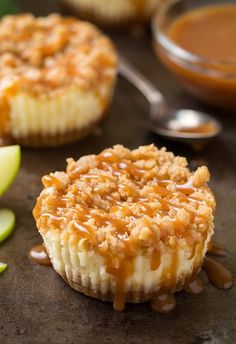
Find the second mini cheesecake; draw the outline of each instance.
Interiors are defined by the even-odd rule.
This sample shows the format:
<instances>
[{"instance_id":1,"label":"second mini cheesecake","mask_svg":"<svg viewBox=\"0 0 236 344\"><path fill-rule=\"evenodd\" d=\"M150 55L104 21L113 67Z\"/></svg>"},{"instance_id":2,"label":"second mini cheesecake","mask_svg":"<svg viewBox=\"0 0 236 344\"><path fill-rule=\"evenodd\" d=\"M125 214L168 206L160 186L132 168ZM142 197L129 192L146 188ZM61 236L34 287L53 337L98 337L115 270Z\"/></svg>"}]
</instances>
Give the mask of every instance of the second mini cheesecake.
<instances>
[{"instance_id":1,"label":"second mini cheesecake","mask_svg":"<svg viewBox=\"0 0 236 344\"><path fill-rule=\"evenodd\" d=\"M63 0L62 3L68 7L73 11L80 16L87 18L85 19L91 20L103 26L118 27L129 26L133 24L140 24L148 21L154 13L158 6L163 0Z\"/></svg>"},{"instance_id":2,"label":"second mini cheesecake","mask_svg":"<svg viewBox=\"0 0 236 344\"><path fill-rule=\"evenodd\" d=\"M30 146L55 146L80 139L94 128L97 123L102 119L112 98L117 71L117 54L110 40L92 25L73 18L64 18L58 15L35 18L30 14L4 17L0 22L0 136L10 136L18 143Z\"/></svg>"}]
</instances>

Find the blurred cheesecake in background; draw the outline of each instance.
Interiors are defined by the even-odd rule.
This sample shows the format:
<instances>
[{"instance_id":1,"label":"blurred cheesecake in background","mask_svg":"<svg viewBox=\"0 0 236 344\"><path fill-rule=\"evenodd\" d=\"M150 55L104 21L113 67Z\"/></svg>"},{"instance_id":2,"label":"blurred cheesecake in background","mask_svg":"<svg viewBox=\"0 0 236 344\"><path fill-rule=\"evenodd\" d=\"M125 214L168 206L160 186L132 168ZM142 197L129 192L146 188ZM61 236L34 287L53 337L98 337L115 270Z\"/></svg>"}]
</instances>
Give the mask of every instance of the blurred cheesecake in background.
<instances>
[{"instance_id":1,"label":"blurred cheesecake in background","mask_svg":"<svg viewBox=\"0 0 236 344\"><path fill-rule=\"evenodd\" d=\"M62 0L62 3L66 5L71 9L75 11L78 15L102 25L115 27L124 26L128 24L137 23L142 23L148 21L151 16L155 11L158 6L163 0Z\"/></svg>"},{"instance_id":2,"label":"blurred cheesecake in background","mask_svg":"<svg viewBox=\"0 0 236 344\"><path fill-rule=\"evenodd\" d=\"M95 125L103 118L112 97L117 69L117 54L110 40L92 25L73 18L64 18L58 15L36 18L29 14L4 17L0 23L0 137L10 137L16 142L29 146L56 146L80 139L93 129Z\"/></svg>"}]
</instances>

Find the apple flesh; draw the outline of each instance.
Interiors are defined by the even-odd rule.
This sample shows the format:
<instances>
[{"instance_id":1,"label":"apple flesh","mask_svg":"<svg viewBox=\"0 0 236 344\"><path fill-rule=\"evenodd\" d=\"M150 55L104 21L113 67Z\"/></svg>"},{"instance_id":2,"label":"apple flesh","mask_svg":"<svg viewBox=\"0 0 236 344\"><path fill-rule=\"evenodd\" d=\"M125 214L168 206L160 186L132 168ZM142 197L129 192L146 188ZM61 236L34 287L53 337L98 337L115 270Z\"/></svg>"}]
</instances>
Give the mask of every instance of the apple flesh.
<instances>
[{"instance_id":1,"label":"apple flesh","mask_svg":"<svg viewBox=\"0 0 236 344\"><path fill-rule=\"evenodd\" d=\"M0 209L0 242L1 242L8 238L13 231L13 230L15 226L15 215L12 210L6 209Z\"/></svg>"},{"instance_id":2,"label":"apple flesh","mask_svg":"<svg viewBox=\"0 0 236 344\"><path fill-rule=\"evenodd\" d=\"M21 153L20 146L16 145L12 146L2 147L0 149L0 197L7 190L14 180L17 174L20 167L21 155Z\"/></svg>"},{"instance_id":3,"label":"apple flesh","mask_svg":"<svg viewBox=\"0 0 236 344\"><path fill-rule=\"evenodd\" d=\"M7 265L7 264L0 262L0 274L4 271L5 271L8 266Z\"/></svg>"}]
</instances>

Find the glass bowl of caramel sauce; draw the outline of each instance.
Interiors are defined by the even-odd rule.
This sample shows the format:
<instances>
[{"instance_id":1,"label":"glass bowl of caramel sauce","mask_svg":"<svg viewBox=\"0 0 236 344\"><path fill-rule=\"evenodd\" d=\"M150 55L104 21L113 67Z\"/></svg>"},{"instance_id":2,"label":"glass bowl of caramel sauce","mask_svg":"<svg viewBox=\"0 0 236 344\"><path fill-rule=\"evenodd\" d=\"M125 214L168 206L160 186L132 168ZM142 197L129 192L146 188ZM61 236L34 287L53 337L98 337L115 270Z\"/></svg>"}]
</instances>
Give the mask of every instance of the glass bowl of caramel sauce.
<instances>
[{"instance_id":1,"label":"glass bowl of caramel sauce","mask_svg":"<svg viewBox=\"0 0 236 344\"><path fill-rule=\"evenodd\" d=\"M163 3L157 14L153 17L152 27L154 38L154 49L158 56L167 68L176 76L187 91L198 99L209 105L229 111L236 111L236 1L228 0L215 1L205 0L171 0Z\"/></svg>"}]
</instances>

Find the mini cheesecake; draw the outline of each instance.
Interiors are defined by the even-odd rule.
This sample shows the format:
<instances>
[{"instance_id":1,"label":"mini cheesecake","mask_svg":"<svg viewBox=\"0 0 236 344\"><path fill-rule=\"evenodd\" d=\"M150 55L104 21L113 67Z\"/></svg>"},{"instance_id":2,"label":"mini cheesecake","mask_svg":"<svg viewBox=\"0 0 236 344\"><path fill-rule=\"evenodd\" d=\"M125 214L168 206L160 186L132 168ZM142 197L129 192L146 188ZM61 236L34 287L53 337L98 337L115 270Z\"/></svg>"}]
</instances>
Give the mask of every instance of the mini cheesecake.
<instances>
[{"instance_id":1,"label":"mini cheesecake","mask_svg":"<svg viewBox=\"0 0 236 344\"><path fill-rule=\"evenodd\" d=\"M112 301L116 310L123 310L126 302L138 303L152 299L164 292L173 293L182 289L199 273L210 240L214 232L213 217L215 206L215 199L207 184L209 177L208 169L203 166L193 173L188 170L186 158L178 157L162 148L158 149L153 145L141 147L132 151L120 145L105 150L98 155L85 156L76 161L69 159L66 172L58 172L42 177L44 189L38 199L34 211L34 217L50 257L53 267L71 287L87 295L103 300Z\"/></svg>"},{"instance_id":2,"label":"mini cheesecake","mask_svg":"<svg viewBox=\"0 0 236 344\"><path fill-rule=\"evenodd\" d=\"M63 0L63 4L76 12L77 14L102 25L106 25L114 27L125 26L134 23L142 23L148 20L155 11L159 4L164 0Z\"/></svg>"},{"instance_id":3,"label":"mini cheesecake","mask_svg":"<svg viewBox=\"0 0 236 344\"><path fill-rule=\"evenodd\" d=\"M110 40L91 24L72 18L65 18L54 14L47 17L36 18L29 14L23 14L14 16L7 16L0 21L0 136L9 136L18 143L30 146L55 146L80 139L94 128L94 127L103 117L111 100L117 72L117 54Z\"/></svg>"}]
</instances>

